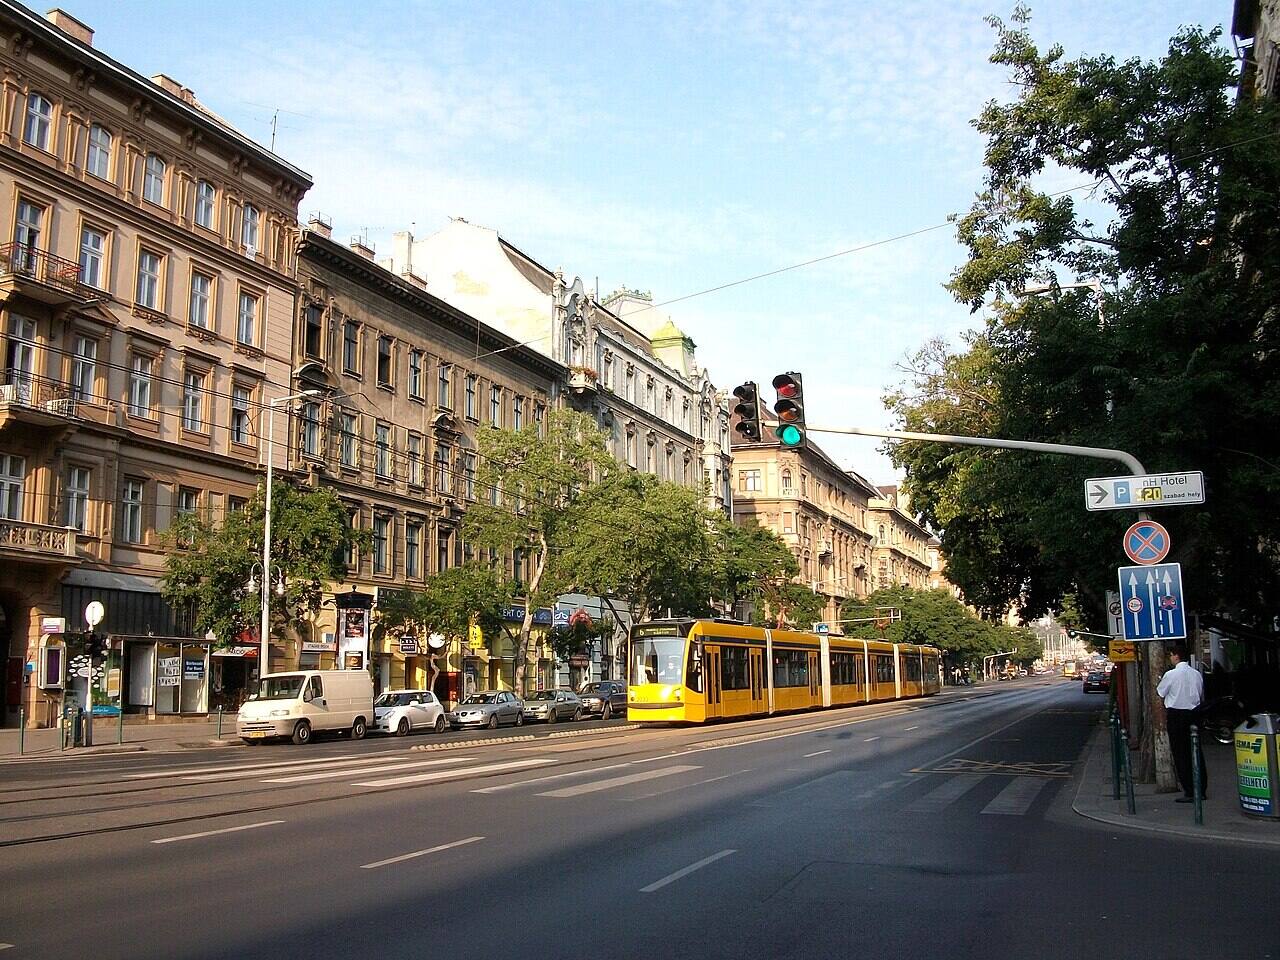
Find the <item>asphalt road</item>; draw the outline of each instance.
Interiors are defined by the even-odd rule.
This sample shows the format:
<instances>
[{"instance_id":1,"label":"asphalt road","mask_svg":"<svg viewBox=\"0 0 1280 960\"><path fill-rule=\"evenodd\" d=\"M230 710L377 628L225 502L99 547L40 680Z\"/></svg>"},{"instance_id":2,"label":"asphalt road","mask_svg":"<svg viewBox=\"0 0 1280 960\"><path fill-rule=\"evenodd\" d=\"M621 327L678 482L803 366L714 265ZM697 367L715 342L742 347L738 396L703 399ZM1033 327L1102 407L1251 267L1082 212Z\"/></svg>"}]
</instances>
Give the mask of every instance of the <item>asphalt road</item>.
<instances>
[{"instance_id":1,"label":"asphalt road","mask_svg":"<svg viewBox=\"0 0 1280 960\"><path fill-rule=\"evenodd\" d=\"M591 957L627 958L1004 957L1280 957L1272 912L1280 893L1273 851L1120 832L1078 817L1069 810L1082 748L1103 704L1073 683L1032 680L913 702L682 730L613 730L488 744L469 739L426 752L434 738L205 751L156 757L134 755L0 767L0 944L8 957L70 958Z\"/></svg>"}]
</instances>

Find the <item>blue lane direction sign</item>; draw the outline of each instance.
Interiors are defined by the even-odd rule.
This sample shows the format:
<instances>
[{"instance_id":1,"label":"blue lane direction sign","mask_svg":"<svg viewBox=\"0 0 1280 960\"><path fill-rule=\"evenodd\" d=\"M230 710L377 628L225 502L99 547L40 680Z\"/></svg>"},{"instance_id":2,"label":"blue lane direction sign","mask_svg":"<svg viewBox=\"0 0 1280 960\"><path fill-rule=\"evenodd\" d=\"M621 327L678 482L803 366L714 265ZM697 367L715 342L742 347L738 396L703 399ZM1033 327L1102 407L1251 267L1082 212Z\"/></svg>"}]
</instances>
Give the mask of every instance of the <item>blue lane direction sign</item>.
<instances>
[{"instance_id":1,"label":"blue lane direction sign","mask_svg":"<svg viewBox=\"0 0 1280 960\"><path fill-rule=\"evenodd\" d=\"M1146 509L1164 506L1201 504L1205 502L1203 473L1199 471L1089 479L1085 481L1085 494L1086 508L1091 511L1100 511L1124 509Z\"/></svg>"},{"instance_id":2,"label":"blue lane direction sign","mask_svg":"<svg viewBox=\"0 0 1280 960\"><path fill-rule=\"evenodd\" d=\"M1131 561L1141 564L1155 564L1163 561L1168 554L1171 546L1171 540L1165 526L1151 520L1141 520L1131 525L1124 536L1123 547L1126 554Z\"/></svg>"},{"instance_id":3,"label":"blue lane direction sign","mask_svg":"<svg viewBox=\"0 0 1280 960\"><path fill-rule=\"evenodd\" d=\"M1124 639L1128 641L1142 641L1186 639L1186 618L1182 587L1181 568L1179 563L1118 567L1118 579L1123 610Z\"/></svg>"}]
</instances>

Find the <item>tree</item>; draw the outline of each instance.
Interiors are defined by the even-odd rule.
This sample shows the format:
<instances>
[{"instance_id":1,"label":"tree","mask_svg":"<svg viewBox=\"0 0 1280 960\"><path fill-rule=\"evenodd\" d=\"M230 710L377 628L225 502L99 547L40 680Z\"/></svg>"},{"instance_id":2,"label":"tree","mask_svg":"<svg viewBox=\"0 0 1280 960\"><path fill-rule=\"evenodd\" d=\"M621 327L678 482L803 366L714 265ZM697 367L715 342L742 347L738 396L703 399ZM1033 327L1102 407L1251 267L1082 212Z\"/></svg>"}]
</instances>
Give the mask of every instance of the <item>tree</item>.
<instances>
[{"instance_id":1,"label":"tree","mask_svg":"<svg viewBox=\"0 0 1280 960\"><path fill-rule=\"evenodd\" d=\"M763 601L753 606L752 623L773 628L789 628L809 631L814 622L822 621L826 606L826 599L803 584L790 581L778 584L771 584L761 588L760 596Z\"/></svg>"},{"instance_id":2,"label":"tree","mask_svg":"<svg viewBox=\"0 0 1280 960\"><path fill-rule=\"evenodd\" d=\"M885 641L935 646L946 653L948 662L954 666L966 666L987 656L1011 648L1000 644L1001 636L996 624L982 620L945 590L916 590L905 586L877 590L864 599L846 601L841 610L841 619L866 621L862 623L844 625L845 634L865 639L881 639ZM901 618L894 620L883 617L886 607L900 610Z\"/></svg>"},{"instance_id":3,"label":"tree","mask_svg":"<svg viewBox=\"0 0 1280 960\"><path fill-rule=\"evenodd\" d=\"M429 687L433 690L440 671L440 657L445 656L451 642L467 643L470 625L478 625L485 636L493 636L504 628L503 610L514 598L513 584L494 569L475 563L444 569L426 579L421 590L404 589L380 591L377 628L385 636L412 632L417 636L429 659ZM437 650L427 646L427 639L434 633L443 634L447 643Z\"/></svg>"},{"instance_id":4,"label":"tree","mask_svg":"<svg viewBox=\"0 0 1280 960\"><path fill-rule=\"evenodd\" d=\"M483 428L476 437L480 461L476 484L487 496L468 506L462 534L476 547L505 555L517 550L532 561L532 571L524 584L525 610L515 650L513 686L522 693L534 616L538 607L546 605L573 586L571 565L557 562L576 538L591 487L606 480L619 468L605 447L605 437L588 416L567 409L551 410L540 430L538 423L517 431ZM615 535L612 529L599 529L600 537Z\"/></svg>"},{"instance_id":5,"label":"tree","mask_svg":"<svg viewBox=\"0 0 1280 960\"><path fill-rule=\"evenodd\" d=\"M261 613L261 591L246 589L251 577L261 578L264 507L263 487L242 510L229 512L219 523L197 514L180 514L166 535L166 573L161 582L162 594L171 605L193 611L195 632L202 634L212 632L219 647L234 643L244 632L259 628ZM346 578L346 559L353 549L368 549L370 533L350 528L346 507L330 489L301 490L281 481L274 484L272 510L271 631L285 632L296 627L306 615L318 612L326 585ZM276 578L284 576L284 596L274 594Z\"/></svg>"},{"instance_id":6,"label":"tree","mask_svg":"<svg viewBox=\"0 0 1280 960\"><path fill-rule=\"evenodd\" d=\"M790 548L776 533L761 526L752 518L741 524L735 524L729 518L722 516L715 518L713 532L715 548L713 566L714 588L718 596L733 607L743 600L753 604L753 618L758 613L759 622L779 623L798 596L790 587L799 572L799 564Z\"/></svg>"}]
</instances>

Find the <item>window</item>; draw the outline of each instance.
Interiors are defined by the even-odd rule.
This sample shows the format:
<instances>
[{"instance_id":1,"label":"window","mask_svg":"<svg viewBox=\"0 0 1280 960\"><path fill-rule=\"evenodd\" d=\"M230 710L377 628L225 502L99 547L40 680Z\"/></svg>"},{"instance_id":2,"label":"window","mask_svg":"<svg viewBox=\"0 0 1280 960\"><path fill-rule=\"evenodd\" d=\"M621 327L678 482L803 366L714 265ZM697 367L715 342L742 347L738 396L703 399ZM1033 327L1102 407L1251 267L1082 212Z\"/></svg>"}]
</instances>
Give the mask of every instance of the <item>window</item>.
<instances>
[{"instance_id":1,"label":"window","mask_svg":"<svg viewBox=\"0 0 1280 960\"><path fill-rule=\"evenodd\" d=\"M232 442L244 445L251 445L253 440L250 417L251 391L248 387L237 385L232 390L230 430Z\"/></svg>"},{"instance_id":2,"label":"window","mask_svg":"<svg viewBox=\"0 0 1280 960\"><path fill-rule=\"evenodd\" d=\"M389 545L391 519L385 516L375 516L373 524L373 573L389 573Z\"/></svg>"},{"instance_id":3,"label":"window","mask_svg":"<svg viewBox=\"0 0 1280 960\"><path fill-rule=\"evenodd\" d=\"M408 483L413 486L421 486L423 482L422 439L421 435L410 432L407 439Z\"/></svg>"},{"instance_id":4,"label":"window","mask_svg":"<svg viewBox=\"0 0 1280 960\"><path fill-rule=\"evenodd\" d=\"M377 343L377 383L382 386L390 386L392 382L392 340L389 336L379 335Z\"/></svg>"},{"instance_id":5,"label":"window","mask_svg":"<svg viewBox=\"0 0 1280 960\"><path fill-rule=\"evenodd\" d=\"M72 398L77 401L91 401L95 398L96 382L96 358L98 347L98 341L83 335L77 335L74 340L71 370L71 380Z\"/></svg>"},{"instance_id":6,"label":"window","mask_svg":"<svg viewBox=\"0 0 1280 960\"><path fill-rule=\"evenodd\" d=\"M22 519L23 509L25 474L25 458L16 455L0 453L0 518L15 520Z\"/></svg>"},{"instance_id":7,"label":"window","mask_svg":"<svg viewBox=\"0 0 1280 960\"><path fill-rule=\"evenodd\" d=\"M359 326L354 320L346 320L343 326L343 364L344 372L359 376Z\"/></svg>"},{"instance_id":8,"label":"window","mask_svg":"<svg viewBox=\"0 0 1280 960\"><path fill-rule=\"evenodd\" d=\"M884 524L880 524L878 528L878 542L881 544L886 544L886 530Z\"/></svg>"},{"instance_id":9,"label":"window","mask_svg":"<svg viewBox=\"0 0 1280 960\"><path fill-rule=\"evenodd\" d=\"M745 690L751 688L751 683L749 671L749 656L747 648L724 646L721 649L721 689L726 690Z\"/></svg>"},{"instance_id":10,"label":"window","mask_svg":"<svg viewBox=\"0 0 1280 960\"><path fill-rule=\"evenodd\" d=\"M259 245L259 228L260 214L256 207L247 203L243 208L241 228L241 243L247 255L252 257L257 253Z\"/></svg>"},{"instance_id":11,"label":"window","mask_svg":"<svg viewBox=\"0 0 1280 960\"><path fill-rule=\"evenodd\" d=\"M99 124L93 124L90 129L86 160L86 168L88 173L105 180L109 178L109 168L113 139L111 133Z\"/></svg>"},{"instance_id":12,"label":"window","mask_svg":"<svg viewBox=\"0 0 1280 960\"><path fill-rule=\"evenodd\" d=\"M148 154L145 161L142 195L144 199L154 204L163 206L163 199L164 181L167 167L165 161L156 154Z\"/></svg>"},{"instance_id":13,"label":"window","mask_svg":"<svg viewBox=\"0 0 1280 960\"><path fill-rule=\"evenodd\" d=\"M259 298L252 294L242 291L239 296L239 306L237 316L237 339L239 343L251 346L255 344L256 333L258 322Z\"/></svg>"},{"instance_id":14,"label":"window","mask_svg":"<svg viewBox=\"0 0 1280 960\"><path fill-rule=\"evenodd\" d=\"M523 428L524 422L524 399L518 396L513 399L513 429L519 431Z\"/></svg>"},{"instance_id":15,"label":"window","mask_svg":"<svg viewBox=\"0 0 1280 960\"><path fill-rule=\"evenodd\" d=\"M495 386L491 388L490 411L490 420L492 425L496 427L501 425L501 407L502 391L500 387Z\"/></svg>"},{"instance_id":16,"label":"window","mask_svg":"<svg viewBox=\"0 0 1280 960\"><path fill-rule=\"evenodd\" d=\"M800 488L802 496L807 496L808 492L808 480L807 475L802 473L800 477Z\"/></svg>"},{"instance_id":17,"label":"window","mask_svg":"<svg viewBox=\"0 0 1280 960\"><path fill-rule=\"evenodd\" d=\"M468 500L475 500L476 454L469 452L464 452L463 457L463 470L465 495Z\"/></svg>"},{"instance_id":18,"label":"window","mask_svg":"<svg viewBox=\"0 0 1280 960\"><path fill-rule=\"evenodd\" d=\"M638 467L637 458L637 435L633 432L628 432L626 440L626 460L629 466L633 468Z\"/></svg>"},{"instance_id":19,"label":"window","mask_svg":"<svg viewBox=\"0 0 1280 960\"><path fill-rule=\"evenodd\" d=\"M179 515L193 515L197 513L199 509L200 490L187 487L180 487L178 492L177 505L177 511Z\"/></svg>"},{"instance_id":20,"label":"window","mask_svg":"<svg viewBox=\"0 0 1280 960\"><path fill-rule=\"evenodd\" d=\"M188 323L193 327L204 329L209 328L211 294L213 281L209 276L194 271L191 276Z\"/></svg>"},{"instance_id":21,"label":"window","mask_svg":"<svg viewBox=\"0 0 1280 960\"><path fill-rule=\"evenodd\" d=\"M863 660L861 656L849 653L831 653L832 685L860 685L864 682L863 669Z\"/></svg>"},{"instance_id":22,"label":"window","mask_svg":"<svg viewBox=\"0 0 1280 960\"><path fill-rule=\"evenodd\" d=\"M15 313L10 313L10 321L9 340L6 352L6 362L8 381L18 392L18 399L28 403L32 398L35 370L36 324L34 320Z\"/></svg>"},{"instance_id":23,"label":"window","mask_svg":"<svg viewBox=\"0 0 1280 960\"><path fill-rule=\"evenodd\" d=\"M85 226L81 231L79 258L80 270L80 280L88 285L102 290L105 278L103 267L106 238L104 232Z\"/></svg>"},{"instance_id":24,"label":"window","mask_svg":"<svg viewBox=\"0 0 1280 960\"><path fill-rule=\"evenodd\" d=\"M149 309L158 310L160 302L160 289L162 270L162 258L158 255L149 251L143 250L139 252L136 297L136 302L140 305Z\"/></svg>"},{"instance_id":25,"label":"window","mask_svg":"<svg viewBox=\"0 0 1280 960\"><path fill-rule=\"evenodd\" d=\"M121 528L121 538L125 543L140 544L143 540L142 508L143 504L143 480L129 479L124 482L122 493Z\"/></svg>"},{"instance_id":26,"label":"window","mask_svg":"<svg viewBox=\"0 0 1280 960\"><path fill-rule=\"evenodd\" d=\"M444 444L437 444L435 459L436 471L436 490L441 493L451 493L451 447Z\"/></svg>"},{"instance_id":27,"label":"window","mask_svg":"<svg viewBox=\"0 0 1280 960\"><path fill-rule=\"evenodd\" d=\"M783 533L795 533L794 520L794 514L790 511L783 511Z\"/></svg>"},{"instance_id":28,"label":"window","mask_svg":"<svg viewBox=\"0 0 1280 960\"><path fill-rule=\"evenodd\" d=\"M214 230L214 220L216 197L215 187L207 181L200 180L197 184L195 202L195 223L199 226Z\"/></svg>"},{"instance_id":29,"label":"window","mask_svg":"<svg viewBox=\"0 0 1280 960\"><path fill-rule=\"evenodd\" d=\"M626 370L625 387L625 399L631 402L635 402L636 397L635 388L635 369L629 365Z\"/></svg>"},{"instance_id":30,"label":"window","mask_svg":"<svg viewBox=\"0 0 1280 960\"><path fill-rule=\"evenodd\" d=\"M82 533L87 530L87 511L91 480L91 471L88 467L71 466L68 473L66 504L66 525L74 528Z\"/></svg>"},{"instance_id":31,"label":"window","mask_svg":"<svg viewBox=\"0 0 1280 960\"><path fill-rule=\"evenodd\" d=\"M243 512L247 507L248 502L246 498L232 495L227 497L227 513L231 514Z\"/></svg>"},{"instance_id":32,"label":"window","mask_svg":"<svg viewBox=\"0 0 1280 960\"><path fill-rule=\"evenodd\" d=\"M354 570L358 570L359 562L359 555L357 547L354 541L352 541L347 552L346 561L347 565ZM360 512L358 508L352 508L348 510L349 528L354 531L360 529Z\"/></svg>"},{"instance_id":33,"label":"window","mask_svg":"<svg viewBox=\"0 0 1280 960\"><path fill-rule=\"evenodd\" d=\"M345 467L354 468L358 466L357 449L358 428L356 414L349 412L343 412L340 416L340 456L341 464Z\"/></svg>"},{"instance_id":34,"label":"window","mask_svg":"<svg viewBox=\"0 0 1280 960\"><path fill-rule=\"evenodd\" d=\"M389 479L391 475L390 426L379 422L375 427L375 446L376 450L375 465L375 473L380 478Z\"/></svg>"},{"instance_id":35,"label":"window","mask_svg":"<svg viewBox=\"0 0 1280 960\"><path fill-rule=\"evenodd\" d=\"M405 575L410 578L418 578L421 574L421 552L422 524L411 521L406 523L405 534Z\"/></svg>"},{"instance_id":36,"label":"window","mask_svg":"<svg viewBox=\"0 0 1280 960\"><path fill-rule=\"evenodd\" d=\"M538 436L543 436L545 415L546 409L544 405L540 403L535 403L533 416Z\"/></svg>"},{"instance_id":37,"label":"window","mask_svg":"<svg viewBox=\"0 0 1280 960\"><path fill-rule=\"evenodd\" d=\"M440 529L438 533L437 544L437 571L441 572L449 568L451 531L447 529Z\"/></svg>"},{"instance_id":38,"label":"window","mask_svg":"<svg viewBox=\"0 0 1280 960\"><path fill-rule=\"evenodd\" d=\"M809 657L807 652L802 650L774 650L773 657L774 687L801 687L809 685Z\"/></svg>"},{"instance_id":39,"label":"window","mask_svg":"<svg viewBox=\"0 0 1280 960\"><path fill-rule=\"evenodd\" d=\"M745 469L739 471L739 491L760 491L761 487L761 471L758 469Z\"/></svg>"},{"instance_id":40,"label":"window","mask_svg":"<svg viewBox=\"0 0 1280 960\"><path fill-rule=\"evenodd\" d=\"M316 402L310 401L304 403L301 408L301 435L300 440L302 453L307 456L316 457L320 455L320 405Z\"/></svg>"},{"instance_id":41,"label":"window","mask_svg":"<svg viewBox=\"0 0 1280 960\"><path fill-rule=\"evenodd\" d=\"M184 374L183 393L183 427L188 430L197 431L204 431L204 420L203 415L205 374L199 371L189 370Z\"/></svg>"},{"instance_id":42,"label":"window","mask_svg":"<svg viewBox=\"0 0 1280 960\"><path fill-rule=\"evenodd\" d=\"M452 402L451 365L443 360L439 363L438 376L438 393L437 402L438 406L448 409L452 409Z\"/></svg>"},{"instance_id":43,"label":"window","mask_svg":"<svg viewBox=\"0 0 1280 960\"><path fill-rule=\"evenodd\" d=\"M128 414L135 417L151 417L151 395L154 358L144 355L135 355L132 359L130 371Z\"/></svg>"},{"instance_id":44,"label":"window","mask_svg":"<svg viewBox=\"0 0 1280 960\"><path fill-rule=\"evenodd\" d=\"M414 349L409 352L409 365L408 396L413 399L423 400L423 355L422 351Z\"/></svg>"},{"instance_id":45,"label":"window","mask_svg":"<svg viewBox=\"0 0 1280 960\"><path fill-rule=\"evenodd\" d=\"M304 353L308 358L322 359L323 331L323 308L315 303L306 307L304 323Z\"/></svg>"},{"instance_id":46,"label":"window","mask_svg":"<svg viewBox=\"0 0 1280 960\"><path fill-rule=\"evenodd\" d=\"M788 490L792 488L793 484L793 475L791 469L784 469L781 473L781 485L784 490Z\"/></svg>"},{"instance_id":47,"label":"window","mask_svg":"<svg viewBox=\"0 0 1280 960\"><path fill-rule=\"evenodd\" d=\"M42 230L45 208L27 201L22 201L18 203L17 220L14 241L29 256L29 251L38 249ZM29 260L20 263L23 269L34 270L34 262Z\"/></svg>"},{"instance_id":48,"label":"window","mask_svg":"<svg viewBox=\"0 0 1280 960\"><path fill-rule=\"evenodd\" d=\"M26 118L23 137L25 142L42 150L49 150L49 144L52 113L52 103L40 94L33 93L28 96Z\"/></svg>"},{"instance_id":49,"label":"window","mask_svg":"<svg viewBox=\"0 0 1280 960\"><path fill-rule=\"evenodd\" d=\"M470 419L476 419L476 402L477 376L474 374L467 374L465 380L465 416Z\"/></svg>"}]
</instances>

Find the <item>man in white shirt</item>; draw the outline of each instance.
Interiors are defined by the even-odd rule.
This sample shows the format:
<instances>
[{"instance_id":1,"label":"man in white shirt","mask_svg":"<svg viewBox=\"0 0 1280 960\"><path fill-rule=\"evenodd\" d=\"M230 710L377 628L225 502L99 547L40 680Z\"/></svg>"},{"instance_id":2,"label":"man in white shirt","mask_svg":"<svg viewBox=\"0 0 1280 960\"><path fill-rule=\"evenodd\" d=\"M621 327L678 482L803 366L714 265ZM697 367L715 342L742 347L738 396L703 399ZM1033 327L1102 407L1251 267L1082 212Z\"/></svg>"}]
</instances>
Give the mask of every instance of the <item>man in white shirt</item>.
<instances>
[{"instance_id":1,"label":"man in white shirt","mask_svg":"<svg viewBox=\"0 0 1280 960\"><path fill-rule=\"evenodd\" d=\"M1191 742L1191 732L1196 710L1203 702L1203 677L1189 662L1186 647L1179 642L1173 646L1169 656L1174 666L1164 674L1157 687L1157 692L1163 699L1166 709L1168 735L1176 773L1184 794L1174 802L1189 803L1194 801L1192 762L1198 763L1200 771L1200 788L1202 800L1207 788L1207 778L1202 754L1198 750L1193 760Z\"/></svg>"}]
</instances>

